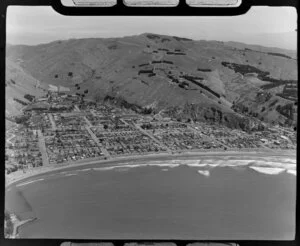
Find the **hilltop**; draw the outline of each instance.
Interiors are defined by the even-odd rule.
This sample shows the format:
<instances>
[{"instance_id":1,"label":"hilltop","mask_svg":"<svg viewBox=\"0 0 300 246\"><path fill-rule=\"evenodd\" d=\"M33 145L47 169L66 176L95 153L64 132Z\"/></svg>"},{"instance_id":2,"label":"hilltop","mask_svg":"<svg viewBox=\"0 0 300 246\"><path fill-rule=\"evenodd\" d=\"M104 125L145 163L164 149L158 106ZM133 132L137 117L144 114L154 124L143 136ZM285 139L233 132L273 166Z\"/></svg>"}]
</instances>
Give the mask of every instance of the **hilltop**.
<instances>
[{"instance_id":1,"label":"hilltop","mask_svg":"<svg viewBox=\"0 0 300 246\"><path fill-rule=\"evenodd\" d=\"M278 124L286 126L296 126L298 76L296 52L288 50L249 45L233 42L205 41L197 41L185 38L147 33L141 35L119 38L106 38L72 39L33 46L17 45L9 45L7 49L6 90L11 103L12 98L20 98L27 94L38 96L44 91L35 87L37 80L44 89L48 84L70 88L71 92L79 94L86 98L118 104L120 106L143 110L147 109L149 113L156 113L160 112L179 120L209 121L222 123L234 128L242 128L247 129L259 125L263 122ZM27 87L19 94L15 84L11 84L12 79L19 86ZM14 113L20 109L12 105L10 111Z\"/></svg>"}]
</instances>

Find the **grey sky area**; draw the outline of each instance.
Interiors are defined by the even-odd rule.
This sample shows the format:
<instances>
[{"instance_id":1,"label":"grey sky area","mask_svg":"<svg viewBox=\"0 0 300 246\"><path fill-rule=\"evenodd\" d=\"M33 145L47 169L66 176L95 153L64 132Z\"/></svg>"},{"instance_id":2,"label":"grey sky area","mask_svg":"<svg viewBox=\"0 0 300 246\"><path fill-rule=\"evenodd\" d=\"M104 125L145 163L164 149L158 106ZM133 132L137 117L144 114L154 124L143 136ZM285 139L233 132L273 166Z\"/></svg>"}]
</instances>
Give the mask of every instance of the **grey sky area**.
<instances>
[{"instance_id":1,"label":"grey sky area","mask_svg":"<svg viewBox=\"0 0 300 246\"><path fill-rule=\"evenodd\" d=\"M75 38L102 37L120 37L140 34L146 32L169 35L181 36L198 40L202 39L209 40L234 41L296 50L297 45L296 34L297 22L297 14L295 8L285 7L254 7L246 14L241 16L227 17L120 17L105 17L63 16L57 13L50 7L9 6L7 14L7 42L11 44L27 44L32 45L54 41Z\"/></svg>"}]
</instances>

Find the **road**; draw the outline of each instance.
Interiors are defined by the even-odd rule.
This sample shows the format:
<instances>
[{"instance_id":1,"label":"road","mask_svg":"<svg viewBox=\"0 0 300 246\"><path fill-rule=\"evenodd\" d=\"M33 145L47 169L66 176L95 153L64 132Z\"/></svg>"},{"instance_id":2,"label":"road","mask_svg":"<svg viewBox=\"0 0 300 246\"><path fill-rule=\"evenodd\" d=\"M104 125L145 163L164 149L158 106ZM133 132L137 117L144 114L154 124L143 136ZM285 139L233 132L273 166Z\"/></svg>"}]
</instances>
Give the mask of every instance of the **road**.
<instances>
[{"instance_id":1,"label":"road","mask_svg":"<svg viewBox=\"0 0 300 246\"><path fill-rule=\"evenodd\" d=\"M43 166L49 166L49 160L48 155L46 149L45 140L43 135L41 131L42 130L37 130L38 134L38 140L39 148L41 152L42 156Z\"/></svg>"},{"instance_id":2,"label":"road","mask_svg":"<svg viewBox=\"0 0 300 246\"><path fill-rule=\"evenodd\" d=\"M101 143L99 141L97 137L92 131L89 126L85 126L86 129L92 138L96 143L101 150L104 155L108 158L110 158L111 157L108 151L104 148L103 147Z\"/></svg>"},{"instance_id":3,"label":"road","mask_svg":"<svg viewBox=\"0 0 300 246\"><path fill-rule=\"evenodd\" d=\"M55 132L56 128L57 130L56 126L53 116L50 112L48 115L48 116L50 120L52 127L52 128Z\"/></svg>"},{"instance_id":4,"label":"road","mask_svg":"<svg viewBox=\"0 0 300 246\"><path fill-rule=\"evenodd\" d=\"M169 153L172 153L172 151L165 145L158 140L153 136L151 134L147 133L148 132L144 130L139 126L135 124L134 124L137 129L149 137L159 145L164 147Z\"/></svg>"}]
</instances>

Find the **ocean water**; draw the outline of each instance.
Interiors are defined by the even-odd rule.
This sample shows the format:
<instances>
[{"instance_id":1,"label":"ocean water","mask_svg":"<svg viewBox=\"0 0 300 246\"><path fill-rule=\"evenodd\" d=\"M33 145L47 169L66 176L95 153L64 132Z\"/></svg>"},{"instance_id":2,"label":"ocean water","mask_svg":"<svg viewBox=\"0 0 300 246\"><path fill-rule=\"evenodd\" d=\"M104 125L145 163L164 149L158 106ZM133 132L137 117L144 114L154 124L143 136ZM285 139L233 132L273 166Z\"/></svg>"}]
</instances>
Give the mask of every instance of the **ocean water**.
<instances>
[{"instance_id":1,"label":"ocean water","mask_svg":"<svg viewBox=\"0 0 300 246\"><path fill-rule=\"evenodd\" d=\"M72 170L44 175L37 178L35 182L27 181L12 187L6 192L5 205L7 209L17 214L23 219L35 216L37 220L21 227L19 231L20 238L74 238L97 239L178 239L219 240L237 240L241 239L254 240L285 240L294 239L295 229L296 176L285 171L278 172L272 175L260 172L246 166L232 167L215 167L215 165L179 165L175 162L171 165L155 165L145 166L131 165L115 168L90 168L84 167L80 170Z\"/></svg>"}]
</instances>

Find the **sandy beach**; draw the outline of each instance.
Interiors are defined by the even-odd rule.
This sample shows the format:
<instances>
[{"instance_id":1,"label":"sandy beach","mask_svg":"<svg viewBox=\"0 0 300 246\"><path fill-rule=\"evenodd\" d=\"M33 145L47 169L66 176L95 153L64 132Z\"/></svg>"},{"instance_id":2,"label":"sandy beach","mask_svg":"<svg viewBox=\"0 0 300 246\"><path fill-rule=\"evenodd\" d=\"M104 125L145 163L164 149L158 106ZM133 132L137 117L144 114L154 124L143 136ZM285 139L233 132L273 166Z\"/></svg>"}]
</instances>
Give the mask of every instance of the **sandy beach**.
<instances>
[{"instance_id":1,"label":"sandy beach","mask_svg":"<svg viewBox=\"0 0 300 246\"><path fill-rule=\"evenodd\" d=\"M115 157L115 158L104 160L81 160L76 162L59 165L36 168L24 173L20 171L6 176L6 188L22 181L24 182L28 179L49 173L49 174L63 171L70 171L78 169L82 169L83 166L88 166L97 164L97 168L101 170L116 168L120 166L129 168L144 165L158 165L167 167L171 167L175 165L203 166L207 165L216 166L250 166L256 171L265 173L274 174L284 171L296 175L296 151L290 150L271 151L259 150L250 150L246 151L229 151L223 152L219 151L195 152L187 152L175 154L171 154L167 153L132 156ZM200 163L201 160L205 160L204 164Z\"/></svg>"}]
</instances>

